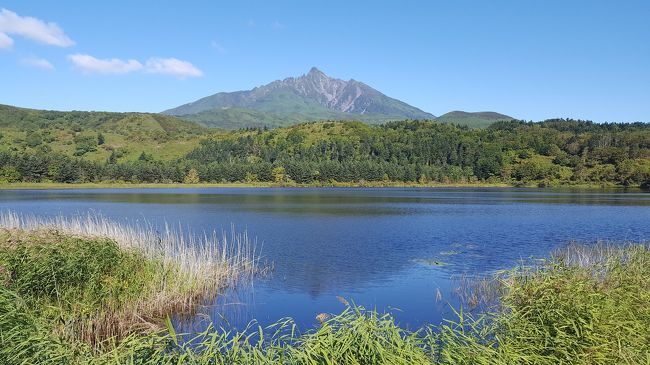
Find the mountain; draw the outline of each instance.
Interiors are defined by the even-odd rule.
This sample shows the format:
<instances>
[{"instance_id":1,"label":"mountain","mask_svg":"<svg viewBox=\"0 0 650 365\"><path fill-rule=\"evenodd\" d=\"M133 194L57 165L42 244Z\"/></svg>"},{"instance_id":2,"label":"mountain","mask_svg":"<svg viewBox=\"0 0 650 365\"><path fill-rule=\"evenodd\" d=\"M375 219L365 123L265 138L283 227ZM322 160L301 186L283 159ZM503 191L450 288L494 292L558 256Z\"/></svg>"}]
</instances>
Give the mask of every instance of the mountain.
<instances>
[{"instance_id":1,"label":"mountain","mask_svg":"<svg viewBox=\"0 0 650 365\"><path fill-rule=\"evenodd\" d=\"M515 118L502 114L488 111L482 112L475 112L453 111L435 118L435 120L441 123L449 123L459 125L468 126L474 128L484 128L497 121L507 120L507 121L515 119Z\"/></svg>"},{"instance_id":2,"label":"mountain","mask_svg":"<svg viewBox=\"0 0 650 365\"><path fill-rule=\"evenodd\" d=\"M221 92L163 112L165 114L177 116L212 127L236 128L265 125L274 126L289 125L307 121L320 120L359 120L371 123L378 123L390 120L407 119L434 119L433 115L396 99L387 96L367 85L353 79L347 81L330 77L314 67L307 74L297 77L291 77L269 83L247 91Z\"/></svg>"}]
</instances>

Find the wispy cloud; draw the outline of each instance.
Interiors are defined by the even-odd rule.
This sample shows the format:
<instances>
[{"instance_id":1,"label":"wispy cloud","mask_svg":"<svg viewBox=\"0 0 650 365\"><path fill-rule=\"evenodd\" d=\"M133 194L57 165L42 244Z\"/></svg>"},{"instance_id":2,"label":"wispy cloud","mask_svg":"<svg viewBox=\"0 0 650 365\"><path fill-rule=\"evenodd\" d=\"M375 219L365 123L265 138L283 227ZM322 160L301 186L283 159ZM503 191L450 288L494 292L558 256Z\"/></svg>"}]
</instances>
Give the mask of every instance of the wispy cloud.
<instances>
[{"instance_id":1,"label":"wispy cloud","mask_svg":"<svg viewBox=\"0 0 650 365\"><path fill-rule=\"evenodd\" d=\"M226 48L222 46L219 42L213 40L211 43L211 47L215 49L218 53L222 54L226 54L227 52Z\"/></svg>"},{"instance_id":2,"label":"wispy cloud","mask_svg":"<svg viewBox=\"0 0 650 365\"><path fill-rule=\"evenodd\" d=\"M250 27L254 27L256 26L256 22L252 19L249 19L246 23L247 26Z\"/></svg>"},{"instance_id":3,"label":"wispy cloud","mask_svg":"<svg viewBox=\"0 0 650 365\"><path fill-rule=\"evenodd\" d=\"M144 67L139 61L131 59L129 60L123 60L115 58L109 59L99 59L86 54L73 54L68 56L68 57L75 67L85 73L114 74L124 74L140 70Z\"/></svg>"},{"instance_id":4,"label":"wispy cloud","mask_svg":"<svg viewBox=\"0 0 650 365\"><path fill-rule=\"evenodd\" d=\"M271 28L274 30L280 30L286 28L286 26L278 21L273 21L275 22L271 23Z\"/></svg>"},{"instance_id":5,"label":"wispy cloud","mask_svg":"<svg viewBox=\"0 0 650 365\"><path fill-rule=\"evenodd\" d=\"M189 62L180 60L175 58L150 58L145 65L145 72L149 73L171 75L179 78L194 77L198 77L203 76L203 72Z\"/></svg>"},{"instance_id":6,"label":"wispy cloud","mask_svg":"<svg viewBox=\"0 0 650 365\"><path fill-rule=\"evenodd\" d=\"M54 67L47 59L35 57L22 58L21 63L24 65L39 68L45 70L54 70Z\"/></svg>"},{"instance_id":7,"label":"wispy cloud","mask_svg":"<svg viewBox=\"0 0 650 365\"><path fill-rule=\"evenodd\" d=\"M13 43L13 39L8 35L15 35L30 39L43 44L62 47L68 47L75 44L56 23L46 22L37 18L26 16L22 16L4 8L0 10L0 48L5 48L10 47Z\"/></svg>"},{"instance_id":8,"label":"wispy cloud","mask_svg":"<svg viewBox=\"0 0 650 365\"><path fill-rule=\"evenodd\" d=\"M106 59L101 59L85 54L74 54L67 56L75 67L84 73L89 74L125 74L140 71L147 73L169 75L180 78L195 77L203 76L203 72L189 62L173 58L150 58L144 64L134 59L125 60L116 58Z\"/></svg>"}]
</instances>

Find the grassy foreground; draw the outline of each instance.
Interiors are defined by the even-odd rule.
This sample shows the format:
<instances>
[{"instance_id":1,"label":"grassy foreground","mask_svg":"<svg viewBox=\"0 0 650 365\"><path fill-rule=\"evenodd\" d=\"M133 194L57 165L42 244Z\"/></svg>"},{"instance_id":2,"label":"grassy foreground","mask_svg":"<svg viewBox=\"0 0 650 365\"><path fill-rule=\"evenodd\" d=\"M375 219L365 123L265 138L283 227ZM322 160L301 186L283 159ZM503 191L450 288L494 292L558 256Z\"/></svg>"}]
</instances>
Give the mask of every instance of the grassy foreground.
<instances>
[{"instance_id":1,"label":"grassy foreground","mask_svg":"<svg viewBox=\"0 0 650 365\"><path fill-rule=\"evenodd\" d=\"M26 233L4 230L0 260L3 275L0 287L0 363L16 364L331 364L647 364L650 360L650 248L645 245L611 246L606 245L586 246L573 245L556 253L548 261L531 268L520 268L497 276L492 286L500 295L499 306L487 314L475 318L458 311L458 318L439 327L426 327L414 332L400 328L389 314L380 314L344 303L347 308L339 315L319 314L320 327L300 334L291 320L285 320L265 329L252 324L247 331L236 333L214 328L195 335L191 340L176 333L170 323L162 330L132 331L117 340L106 340L99 346L82 338L66 335L65 329L74 321L93 319L100 313L118 313L155 282L160 283L160 263L148 256L117 246L112 240L59 235L55 232Z\"/></svg>"},{"instance_id":2,"label":"grassy foreground","mask_svg":"<svg viewBox=\"0 0 650 365\"><path fill-rule=\"evenodd\" d=\"M168 227L160 232L151 227L136 227L113 222L98 216L44 219L4 212L0 217L0 364L37 363L40 344L52 339L65 344L65 349L74 352L81 348L96 353L112 347L126 338L160 332L164 328L166 317L178 313L191 313L199 303L210 299L221 290L259 273L255 248L246 235L236 235L220 237L206 235L201 238L188 238ZM43 342L33 335L43 336Z\"/></svg>"}]
</instances>

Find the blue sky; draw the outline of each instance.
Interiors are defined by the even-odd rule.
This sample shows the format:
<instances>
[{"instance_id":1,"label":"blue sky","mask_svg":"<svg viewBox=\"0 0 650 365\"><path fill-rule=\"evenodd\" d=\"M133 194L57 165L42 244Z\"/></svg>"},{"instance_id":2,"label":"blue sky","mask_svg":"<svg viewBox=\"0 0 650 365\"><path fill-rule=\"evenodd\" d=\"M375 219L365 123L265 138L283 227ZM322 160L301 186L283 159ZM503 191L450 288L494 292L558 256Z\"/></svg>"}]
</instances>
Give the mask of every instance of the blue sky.
<instances>
[{"instance_id":1,"label":"blue sky","mask_svg":"<svg viewBox=\"0 0 650 365\"><path fill-rule=\"evenodd\" d=\"M277 79L306 73L314 65L332 77L360 80L389 95L437 115L453 110L479 111L493 110L524 119L537 120L554 117L570 117L604 121L650 121L650 1L355 1L183 1L20 1L0 2L0 64L0 103L35 108L69 110L160 111L218 92L248 89Z\"/></svg>"}]
</instances>

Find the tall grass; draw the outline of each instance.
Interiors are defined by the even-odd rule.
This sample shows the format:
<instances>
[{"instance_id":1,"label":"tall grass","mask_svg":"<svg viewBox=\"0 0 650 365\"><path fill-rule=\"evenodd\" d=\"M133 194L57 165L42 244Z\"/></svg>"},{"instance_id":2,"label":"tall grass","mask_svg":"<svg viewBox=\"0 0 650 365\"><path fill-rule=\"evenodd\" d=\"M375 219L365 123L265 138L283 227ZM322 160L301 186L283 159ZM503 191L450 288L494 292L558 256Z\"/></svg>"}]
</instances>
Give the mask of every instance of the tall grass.
<instances>
[{"instance_id":1,"label":"tall grass","mask_svg":"<svg viewBox=\"0 0 650 365\"><path fill-rule=\"evenodd\" d=\"M340 315L333 315L315 330L300 335L291 321L283 321L266 329L253 326L243 333L230 333L225 330L210 330L198 335L190 345L175 341L177 336L172 329L165 338L172 346L144 352L150 357L139 358L134 351L122 350L121 354L130 354L126 362L203 364L474 364L649 364L650 357L650 247L646 245L624 245L598 244L593 246L571 245L556 252L546 261L499 274L494 279L498 284L479 284L480 289L495 288L501 301L497 311L473 316L459 309L455 318L438 327L428 326L413 332L396 326L393 316L350 306Z\"/></svg>"},{"instance_id":2,"label":"tall grass","mask_svg":"<svg viewBox=\"0 0 650 365\"><path fill-rule=\"evenodd\" d=\"M617 245L600 243L595 245L572 244L553 253L550 259L540 265L520 268L498 278L503 291L499 311L474 318L461 314L458 321L440 327L438 359L441 363L458 364L650 364L650 259L650 246L642 244L630 245Z\"/></svg>"},{"instance_id":3,"label":"tall grass","mask_svg":"<svg viewBox=\"0 0 650 365\"><path fill-rule=\"evenodd\" d=\"M66 341L48 328L34 308L27 300L0 285L0 363L61 364L207 364L260 364L316 365L345 364L357 365L388 364L645 364L650 362L650 247L642 244L622 246L600 244L592 246L571 245L554 253L548 260L498 274L492 283L478 283L479 294L495 290L500 302L494 311L472 316L459 309L456 317L439 326L427 326L415 331L400 328L392 316L352 305L342 299L345 308L341 314L319 315L320 325L301 334L293 321L288 318L264 329L253 322L245 331L233 332L226 328L212 328L189 337L177 333L168 319L165 331L130 334L118 341L108 342L99 353L84 341Z\"/></svg>"},{"instance_id":4,"label":"tall grass","mask_svg":"<svg viewBox=\"0 0 650 365\"><path fill-rule=\"evenodd\" d=\"M107 340L118 340L133 332L144 333L163 329L165 315L193 312L197 305L211 299L222 289L248 279L264 270L259 263L259 254L253 241L245 234L219 235L215 232L201 236L186 235L167 226L159 233L151 226L136 226L118 223L98 216L42 218L7 212L0 215L0 279L10 271L10 277L5 286L20 293L31 307L41 307L49 319L58 318L57 332L67 338L80 339L99 347Z\"/></svg>"},{"instance_id":5,"label":"tall grass","mask_svg":"<svg viewBox=\"0 0 650 365\"><path fill-rule=\"evenodd\" d=\"M230 233L213 231L209 233L205 232L201 235L189 234L185 235L180 227L176 229L166 223L160 231L150 224L138 225L121 223L95 214L71 217L63 216L49 217L39 217L32 215L23 215L9 211L0 213L0 228L24 230L52 230L63 233L85 237L107 237L116 241L121 248L141 252L148 258L158 259L176 266L185 281L190 283L205 282L206 278L217 278L220 283L230 283L242 278L247 278L255 274L259 260L256 242L250 239L246 232L238 235L233 227Z\"/></svg>"}]
</instances>

